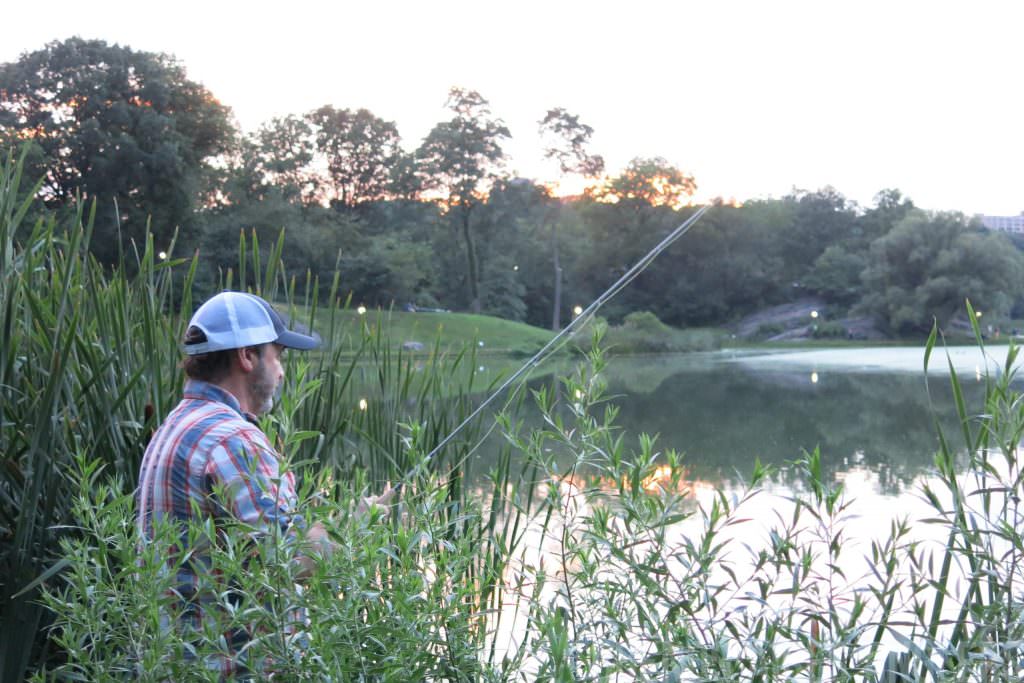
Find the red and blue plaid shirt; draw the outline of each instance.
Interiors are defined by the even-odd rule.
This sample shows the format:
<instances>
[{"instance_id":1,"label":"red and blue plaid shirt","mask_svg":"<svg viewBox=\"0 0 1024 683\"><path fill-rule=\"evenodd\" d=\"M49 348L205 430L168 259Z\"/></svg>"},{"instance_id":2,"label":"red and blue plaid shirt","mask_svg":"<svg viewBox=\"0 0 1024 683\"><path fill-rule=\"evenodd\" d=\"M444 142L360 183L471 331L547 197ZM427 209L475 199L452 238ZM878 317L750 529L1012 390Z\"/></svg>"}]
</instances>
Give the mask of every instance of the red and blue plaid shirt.
<instances>
[{"instance_id":1,"label":"red and blue plaid shirt","mask_svg":"<svg viewBox=\"0 0 1024 683\"><path fill-rule=\"evenodd\" d=\"M237 398L214 384L189 379L186 384L183 399L154 433L142 460L137 498L137 526L144 540L153 539L154 523L161 521L181 522L183 543L187 543L189 523L230 518L258 531L271 531L276 527L289 536L293 526L304 524L295 511L296 499L294 474L281 470L280 457L257 425L253 416L243 413ZM203 622L213 597L209 591L209 577L202 574L207 563L201 549L194 549L194 561L177 564L177 591L188 603L182 618L195 634L203 632ZM225 635L234 652L247 641L248 634L238 632ZM238 664L233 657L226 657L218 663L224 673L229 675L237 670Z\"/></svg>"}]
</instances>

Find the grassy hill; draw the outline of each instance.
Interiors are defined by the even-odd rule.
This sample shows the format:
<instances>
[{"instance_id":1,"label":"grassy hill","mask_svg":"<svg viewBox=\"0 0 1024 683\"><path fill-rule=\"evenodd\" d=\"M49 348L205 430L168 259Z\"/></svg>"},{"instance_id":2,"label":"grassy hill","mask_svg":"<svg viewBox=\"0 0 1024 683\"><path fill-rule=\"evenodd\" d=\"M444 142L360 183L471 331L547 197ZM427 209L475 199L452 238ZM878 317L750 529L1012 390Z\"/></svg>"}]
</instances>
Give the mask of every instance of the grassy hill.
<instances>
[{"instance_id":1,"label":"grassy hill","mask_svg":"<svg viewBox=\"0 0 1024 683\"><path fill-rule=\"evenodd\" d=\"M490 316L450 312L409 312L393 310L373 310L360 314L355 309L332 311L318 310L316 328L322 332L331 328L330 316L334 315L334 323L355 346L363 324L372 330L379 327L382 335L396 349L408 342L418 342L424 345L423 352L428 354L437 344L444 352L457 352L474 343L476 356L531 356L555 336L550 330ZM676 329L662 323L650 313L638 312L628 316L622 324L609 326L602 345L610 355L619 355L705 351L720 347L726 334L723 330L704 328ZM591 328L586 325L575 333L575 341L570 341L566 348L573 348L577 345L590 346ZM308 317L299 313L297 318L304 321Z\"/></svg>"},{"instance_id":2,"label":"grassy hill","mask_svg":"<svg viewBox=\"0 0 1024 683\"><path fill-rule=\"evenodd\" d=\"M553 332L521 323L484 315L461 313L435 313L374 310L361 315L355 310L333 311L337 324L354 338L362 325L378 327L397 348L407 342L420 342L428 352L438 343L443 351L460 351L466 344L475 343L477 354L495 354L525 356L532 355L554 336ZM325 330L332 312L320 310L317 315L317 327Z\"/></svg>"}]
</instances>

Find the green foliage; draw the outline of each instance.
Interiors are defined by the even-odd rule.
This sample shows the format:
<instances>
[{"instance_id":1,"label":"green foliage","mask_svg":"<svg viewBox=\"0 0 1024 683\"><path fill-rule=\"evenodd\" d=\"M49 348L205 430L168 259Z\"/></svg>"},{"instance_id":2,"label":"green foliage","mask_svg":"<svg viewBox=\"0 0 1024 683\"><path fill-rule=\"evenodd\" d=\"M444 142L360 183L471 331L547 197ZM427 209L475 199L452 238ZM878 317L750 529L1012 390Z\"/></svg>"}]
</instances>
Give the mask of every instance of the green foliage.
<instances>
[{"instance_id":1,"label":"green foliage","mask_svg":"<svg viewBox=\"0 0 1024 683\"><path fill-rule=\"evenodd\" d=\"M480 288L481 274L473 215L475 209L480 205L483 194L497 177L506 156L501 146L503 139L511 136L503 121L492 116L488 101L475 91L452 87L449 93L448 108L455 114L451 120L437 124L426 137L416 153L424 188L440 194L447 210L447 216L462 243L466 259L465 277L467 300L471 313L480 313L482 304Z\"/></svg>"},{"instance_id":2,"label":"green foliage","mask_svg":"<svg viewBox=\"0 0 1024 683\"><path fill-rule=\"evenodd\" d=\"M241 151L243 157L250 156L252 160L246 159L247 165L251 164L254 168L260 192L275 187L285 198L308 202L319 194L320 179L310 170L314 160L314 146L313 129L306 120L291 115L273 119L262 126L250 140L243 141Z\"/></svg>"},{"instance_id":3,"label":"green foliage","mask_svg":"<svg viewBox=\"0 0 1024 683\"><path fill-rule=\"evenodd\" d=\"M88 254L89 222L80 212L76 221L61 227L52 219L38 221L22 243L13 239L30 206L18 201L21 166L9 157L0 174L0 297L2 347L0 358L0 537L0 679L23 680L26 671L46 665L66 647L94 672L105 662L113 677L126 666L122 646L152 644L158 657L166 643L150 629L158 605L140 602L128 556L135 543L123 518L141 457L155 421L168 413L181 392L177 341L193 308L192 281L199 261L159 260L150 237L131 271L106 271ZM379 338L379 330L365 326L345 327L337 306L320 311L315 281L299 291L281 267L282 240L265 250L256 237L239 243L238 270L227 270L225 282L260 293L316 325L327 343L324 351L293 370L276 428L296 461L314 467L307 483L317 480L320 466L330 469L335 481L350 483L349 493L362 490L369 475L376 490L410 466L398 428L399 420L414 416L422 449L432 448L470 410L472 397L480 388L472 353L435 351L416 367ZM87 625L116 629L139 620L138 643L131 633L92 631L59 642L46 639L52 615L38 600L44 583L58 591L67 580L73 589L109 591L110 603L91 605ZM454 482L429 489L444 500L445 519L460 519L459 530L477 542L488 524L451 514L464 494ZM106 488L95 489L93 517L74 507L78 482L72 472L102 467ZM457 468L469 445L453 445L419 470L424 477ZM379 394L387 398L362 411L359 399L368 395L362 360L372 361ZM296 423L320 431L319 439L293 439ZM92 539L80 536L85 525L93 534L118 527L122 538L105 533ZM98 650L96 633L105 633L115 650ZM67 573L59 573L70 561L82 562ZM336 278L329 299L339 301ZM173 660L181 651L165 650ZM91 549L112 553L96 557ZM472 441L475 427L464 433Z\"/></svg>"},{"instance_id":4,"label":"green foliage","mask_svg":"<svg viewBox=\"0 0 1024 683\"><path fill-rule=\"evenodd\" d=\"M670 329L665 325L654 314L648 311L636 311L629 314L624 318L623 325L633 329L641 333L654 334L665 333Z\"/></svg>"},{"instance_id":5,"label":"green foliage","mask_svg":"<svg viewBox=\"0 0 1024 683\"><path fill-rule=\"evenodd\" d=\"M804 281L807 287L823 297L828 301L843 306L848 306L856 302L861 293L861 274L867 266L867 253L851 252L842 244L834 244L827 247L823 253L816 260L813 268Z\"/></svg>"},{"instance_id":6,"label":"green foliage","mask_svg":"<svg viewBox=\"0 0 1024 683\"><path fill-rule=\"evenodd\" d=\"M320 487L313 500L308 486L301 508L331 522L331 532L339 547L330 557L314 556L318 561L312 577L300 578L296 554L313 552L300 536L288 540L275 534L254 538L251 530L223 525L215 533L197 521L184 531L169 524L159 528L153 540L141 546L135 527L133 501L122 482L109 480L97 465L80 458L69 477L77 488L71 510L80 532L61 540L61 553L67 565L61 585L45 592L44 603L59 617L52 641L64 651L67 661L37 676L40 681L53 677L95 681L217 680L219 675L206 669L228 656L222 634L240 629L259 634L246 649L240 662L258 675L293 680L479 680L488 668L477 655L484 623L474 582L465 579L474 569L476 553L463 529L479 522L481 513L472 501L453 517L444 484L431 479L421 482L428 491L403 508L401 526L392 528L376 509L366 516L352 514L357 502L349 485ZM202 540L211 545L207 589L215 600L206 613L215 621L199 633L163 626L162 622L174 623L184 607L173 593L173 568L187 559L174 549L184 532L194 545ZM282 624L295 630L286 636Z\"/></svg>"},{"instance_id":7,"label":"green foliage","mask_svg":"<svg viewBox=\"0 0 1024 683\"><path fill-rule=\"evenodd\" d=\"M840 323L833 321L828 321L814 325L812 336L817 339L844 339L848 337L848 332L845 326Z\"/></svg>"},{"instance_id":8,"label":"green foliage","mask_svg":"<svg viewBox=\"0 0 1024 683\"><path fill-rule=\"evenodd\" d=\"M455 87L448 92L449 119L436 123L415 152L403 152L397 127L364 108L326 105L305 114L276 117L248 136L233 129L228 110L169 57L72 37L0 66L0 145L25 144L28 175L45 179L36 194L64 220L73 220L75 196L97 199L90 250L103 262L131 268L147 234L153 234L158 254L172 245L203 252L196 279L202 293L224 280L240 230L255 229L267 245L282 228L290 230L284 260L289 272L329 281L337 268L343 272L342 292L370 305L415 304L495 314L559 330L573 306L593 300L693 209L679 207L696 189L695 179L660 157L635 158L623 169L604 174L603 159L589 149L594 130L564 108L550 108L538 125L545 153L562 175L577 174L594 182L577 197L556 197L542 181L507 177L505 144L511 132L478 91ZM936 315L945 325L963 295L971 295L993 322L1024 308L1019 244L1004 235L979 234L962 218L922 213L896 189L881 190L870 207L860 207L829 186L813 191L795 190L785 198L728 206L721 199L693 233L673 246L606 309L613 321L635 310L648 310L673 327L726 326L753 312L814 294L838 310L875 317L891 336L922 335Z\"/></svg>"},{"instance_id":9,"label":"green foliage","mask_svg":"<svg viewBox=\"0 0 1024 683\"><path fill-rule=\"evenodd\" d=\"M621 325L608 327L605 338L609 350L618 354L641 353L670 353L713 350L721 345L720 334L711 329L700 329L678 330L665 325L650 311L635 311L626 316Z\"/></svg>"},{"instance_id":10,"label":"green foliage","mask_svg":"<svg viewBox=\"0 0 1024 683\"><path fill-rule=\"evenodd\" d=\"M553 482L548 491L555 510L542 528L550 542L545 566L549 589L530 601L539 680L609 680L621 673L633 680L806 680L817 681L962 680L1015 681L1024 671L1018 590L1024 558L1019 530L1023 511L1015 494L1023 480L1016 453L1024 426L1019 393L1010 388L1016 380L1017 349L1011 346L999 375L989 378L982 413L968 412L955 372L950 374L967 451L952 448L940 431L935 475L921 491L934 508L931 523L948 535L948 544L937 549L917 540L912 520L898 519L871 544L867 575L849 576L847 524L854 512L841 482L832 482L816 449L792 464L803 484L773 520L760 520L766 533L753 542L749 531L738 538L736 527L755 523L748 509L770 472L756 464L747 493L728 498L718 491L689 504L680 459L672 453L655 455L652 440L641 437L638 450L629 453L610 428L616 412L602 403L601 356L591 355L591 369L565 382L572 420L564 421L553 413L552 394L540 393L549 426L517 443ZM925 358L926 371L935 339L934 331Z\"/></svg>"},{"instance_id":11,"label":"green foliage","mask_svg":"<svg viewBox=\"0 0 1024 683\"><path fill-rule=\"evenodd\" d=\"M497 179L497 172L505 159L505 153L501 146L503 139L510 137L509 131L502 121L492 115L488 101L475 91L454 87L449 90L447 105L454 115L449 121L438 123L426 137L417 152L426 188L443 192L449 207L469 207L478 203L480 194L492 180Z\"/></svg>"},{"instance_id":12,"label":"green foliage","mask_svg":"<svg viewBox=\"0 0 1024 683\"><path fill-rule=\"evenodd\" d=\"M879 316L894 332L905 333L926 331L936 319L945 326L959 309L964 297L969 297L987 314L996 318L1008 315L1013 301L1020 297L1024 272L1024 257L1016 249L1010 249L1004 236L984 231L959 214L928 215L921 212L912 212L891 231L871 244L870 264L863 274L865 294L859 307Z\"/></svg>"},{"instance_id":13,"label":"green foliage","mask_svg":"<svg viewBox=\"0 0 1024 683\"><path fill-rule=\"evenodd\" d=\"M577 174L591 178L600 175L604 169L603 157L589 153L588 150L593 132L593 128L581 122L578 117L561 108L555 108L549 110L539 124L539 133L548 139L545 148L545 158L556 160L561 174Z\"/></svg>"},{"instance_id":14,"label":"green foliage","mask_svg":"<svg viewBox=\"0 0 1024 683\"><path fill-rule=\"evenodd\" d=\"M676 207L684 197L690 197L697 189L695 179L660 157L638 158L631 160L626 169L618 176L608 181L598 195L607 199L635 207L646 205Z\"/></svg>"},{"instance_id":15,"label":"green foliage","mask_svg":"<svg viewBox=\"0 0 1024 683\"><path fill-rule=\"evenodd\" d=\"M179 325L171 315L171 262L157 263L151 237L137 263L140 274L130 281L121 271L110 279L87 251L92 222L80 210L65 231L51 218L37 221L22 244L13 239L29 206L14 204L22 168L9 156L0 174L0 244L4 245L0 266L0 393L0 576L4 576L0 600L0 679L20 681L29 662L39 655L37 632L48 621L32 582L58 562L56 541L65 525L71 523L66 468L77 454L104 460L111 475L134 479L147 430L153 428L151 414L165 415L178 382L173 369ZM186 295L180 304L189 309L192 303Z\"/></svg>"},{"instance_id":16,"label":"green foliage","mask_svg":"<svg viewBox=\"0 0 1024 683\"><path fill-rule=\"evenodd\" d=\"M307 120L316 126L316 147L326 160L331 182L331 196L343 207L352 208L362 203L381 199L389 193L392 182L390 170L400 152L400 137L395 124L379 118L367 109L342 110L326 105L306 115Z\"/></svg>"},{"instance_id":17,"label":"green foliage","mask_svg":"<svg viewBox=\"0 0 1024 683\"><path fill-rule=\"evenodd\" d=\"M189 278L174 307L172 269L196 263L158 262L150 240L132 278L103 271L87 254L88 230L76 223L59 235L54 222L36 224L25 246L11 239L28 206L17 202L18 166L9 160L0 179L0 299L3 325L0 512L3 594L0 653L4 679L165 680L209 680L216 677L191 662L224 653L220 627L244 626L256 633L247 662L260 673L290 680L615 680L883 680L901 675L938 680L1018 680L1024 670L1022 617L1017 587L1024 576L1023 511L1015 494L1024 479L1016 451L1024 426L1013 345L999 374L986 380L985 405L969 411L955 372L950 373L965 448L953 448L940 429L935 477L921 490L948 542L938 549L915 541L909 520L898 520L870 547L871 574L851 578L843 571L850 502L814 450L791 466L803 485L758 538L737 540L770 473L757 463L745 491L732 498L716 491L695 497L681 455L659 451L646 435L632 449L615 427L616 409L606 401L599 324L587 360L559 385L535 390L543 420L529 427L509 411L500 418L504 447L493 468L471 483L469 462L482 434L474 428L428 463L424 457L474 405L476 360L471 351L434 354L418 368L368 324L355 329L335 306L321 311L315 286L299 294L279 266L283 240L267 250L258 238L242 243L237 280L286 306L322 332L327 348L293 368L281 407L263 423L300 473L304 513L329 522L340 547L299 590L294 554L309 551L302 538L251 537L244 528L213 541L211 581L223 609L216 633L183 634L160 626L181 607L168 591L168 569L181 558L168 548L180 530L169 527L140 552L130 491L150 419L144 404L165 415L178 393L175 340L192 305ZM403 501L389 519L352 514L357 493L404 475ZM354 382L362 358L371 363L375 392L360 410ZM636 312L621 326L645 334L665 331L652 312ZM298 608L311 617L299 625L308 646L299 646L282 626ZM926 371L938 334L933 331L924 359ZM982 342L973 307L967 307L977 341ZM209 529L190 528L194 540L209 536Z\"/></svg>"},{"instance_id":18,"label":"green foliage","mask_svg":"<svg viewBox=\"0 0 1024 683\"><path fill-rule=\"evenodd\" d=\"M173 58L75 37L22 56L18 61L0 65L0 89L4 94L0 115L0 148L28 139L35 150L29 174L45 178L41 194L50 206L71 206L78 195L97 199L95 252L108 262L117 261L122 236L132 238L142 246L150 219L157 228L157 241L161 248L170 242L176 226L189 233L207 159L226 150L230 132L228 112L204 87L188 79L183 68Z\"/></svg>"},{"instance_id":19,"label":"green foliage","mask_svg":"<svg viewBox=\"0 0 1024 683\"><path fill-rule=\"evenodd\" d=\"M851 205L838 191L830 186L814 192L797 191L783 200L793 208L791 218L781 231L779 246L789 268L784 277L802 285L806 273L829 245L849 240L853 233L856 222L856 216Z\"/></svg>"}]
</instances>

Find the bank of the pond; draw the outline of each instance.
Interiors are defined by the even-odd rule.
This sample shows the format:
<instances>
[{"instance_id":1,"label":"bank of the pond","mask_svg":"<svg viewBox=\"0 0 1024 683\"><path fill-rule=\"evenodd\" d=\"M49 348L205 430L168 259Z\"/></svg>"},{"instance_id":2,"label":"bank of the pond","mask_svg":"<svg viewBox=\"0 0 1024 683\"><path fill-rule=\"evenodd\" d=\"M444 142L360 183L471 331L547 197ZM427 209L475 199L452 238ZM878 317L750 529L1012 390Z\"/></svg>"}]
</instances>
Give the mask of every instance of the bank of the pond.
<instances>
[{"instance_id":1,"label":"bank of the pond","mask_svg":"<svg viewBox=\"0 0 1024 683\"><path fill-rule=\"evenodd\" d=\"M511 365L514 360L532 356L555 336L555 332L523 323L486 315L437 310L367 310L352 308L337 310L319 308L316 312L313 326L318 329L341 329L344 336L334 342L351 348L352 354L356 353L365 328L378 329L380 338L388 338L392 351L400 350L411 357L425 357L438 352L453 354L461 353L471 348L476 357L510 359L488 362L488 366ZM839 338L796 338L785 340L760 340L737 335L724 328L707 327L679 329L665 324L648 312L641 311L629 315L617 325L598 318L604 329L602 346L608 356L654 355L731 350L746 352L809 351L820 349L921 348L927 337L862 340ZM576 350L589 347L596 322L589 322L579 328L558 352L568 357ZM949 344L973 344L975 340L961 333L946 337ZM299 309L296 318L306 320L310 318L308 311ZM1003 345L1009 340L1004 336L992 342Z\"/></svg>"}]
</instances>

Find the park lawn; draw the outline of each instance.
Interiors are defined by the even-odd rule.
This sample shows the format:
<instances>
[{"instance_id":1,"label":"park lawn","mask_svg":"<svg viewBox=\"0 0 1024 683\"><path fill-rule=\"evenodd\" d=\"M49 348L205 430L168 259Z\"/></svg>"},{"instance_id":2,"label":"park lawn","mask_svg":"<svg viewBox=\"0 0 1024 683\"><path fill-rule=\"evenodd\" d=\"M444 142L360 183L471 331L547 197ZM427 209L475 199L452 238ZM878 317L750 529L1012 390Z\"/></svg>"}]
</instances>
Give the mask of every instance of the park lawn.
<instances>
[{"instance_id":1,"label":"park lawn","mask_svg":"<svg viewBox=\"0 0 1024 683\"><path fill-rule=\"evenodd\" d=\"M459 352L471 344L476 345L476 355L500 355L529 356L535 353L554 337L554 332L522 323L490 316L451 312L434 313L373 309L361 315L355 310L348 309L333 312L336 322L349 338L355 340L361 336L357 333L363 323L373 328L378 326L396 349L409 341L423 344L423 353L429 353L436 345L444 352ZM327 329L331 312L320 310L317 314L317 329ZM300 313L299 320L306 319Z\"/></svg>"}]
</instances>

